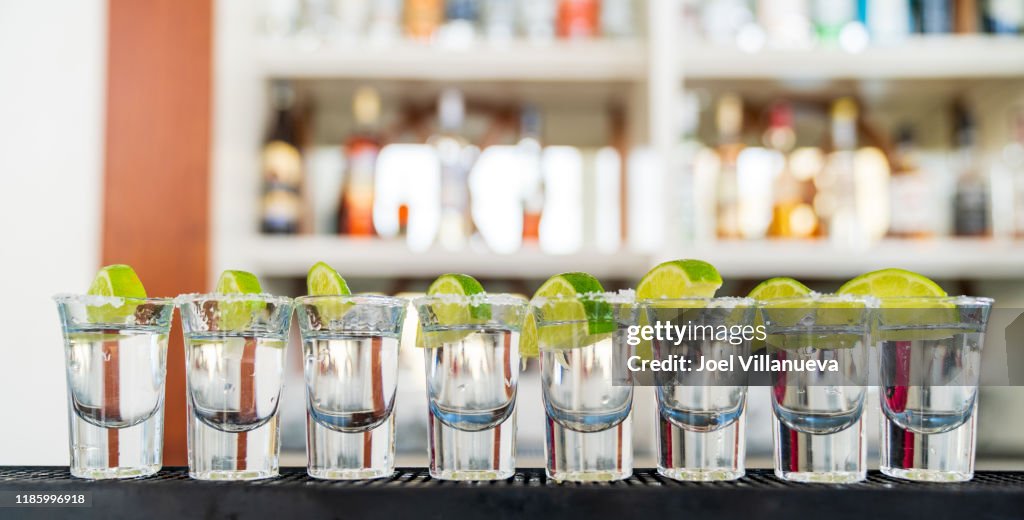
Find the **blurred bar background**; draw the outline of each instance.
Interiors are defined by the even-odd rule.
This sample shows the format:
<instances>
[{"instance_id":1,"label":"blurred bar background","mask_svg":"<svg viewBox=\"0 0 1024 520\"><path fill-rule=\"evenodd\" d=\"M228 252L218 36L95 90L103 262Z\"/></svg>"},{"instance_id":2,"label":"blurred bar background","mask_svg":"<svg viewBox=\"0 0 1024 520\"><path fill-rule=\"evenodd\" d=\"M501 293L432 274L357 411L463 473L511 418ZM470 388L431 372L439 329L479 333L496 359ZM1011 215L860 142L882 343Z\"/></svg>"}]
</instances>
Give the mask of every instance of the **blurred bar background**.
<instances>
[{"instance_id":1,"label":"blurred bar background","mask_svg":"<svg viewBox=\"0 0 1024 520\"><path fill-rule=\"evenodd\" d=\"M14 182L4 192L4 288L12 288L0 311L14 335L0 349L1 404L30 425L0 433L0 464L66 464L62 361L51 293L83 291L100 263L131 262L154 295L204 290L226 268L254 271L273 293L300 295L308 266L321 259L334 266L358 292L414 295L445 271L476 275L489 291L530 294L552 273L581 270L597 275L609 290L630 287L657 261L683 256L715 263L727 281L720 294L742 295L767 276L793 276L824 292L866 270L897 265L933 277L951 292L993 296L1002 307L1024 308L1024 4L1015 0L209 0L0 2L0 69L6 79L0 106L12 118L0 137ZM1015 388L983 388L980 416L979 467L1003 467L1023 458L1024 393ZM404 343L397 410L400 464L424 465L426 431L422 354L412 346L412 325ZM543 424L536 365L530 364L519 388L520 466L541 466ZM285 465L304 465L302 359L293 347L283 408ZM182 356L179 338L172 343L168 378L167 465L184 464ZM767 392L760 388L750 396L750 466L766 466L770 447ZM653 394L637 391L637 465L652 466Z\"/></svg>"}]
</instances>

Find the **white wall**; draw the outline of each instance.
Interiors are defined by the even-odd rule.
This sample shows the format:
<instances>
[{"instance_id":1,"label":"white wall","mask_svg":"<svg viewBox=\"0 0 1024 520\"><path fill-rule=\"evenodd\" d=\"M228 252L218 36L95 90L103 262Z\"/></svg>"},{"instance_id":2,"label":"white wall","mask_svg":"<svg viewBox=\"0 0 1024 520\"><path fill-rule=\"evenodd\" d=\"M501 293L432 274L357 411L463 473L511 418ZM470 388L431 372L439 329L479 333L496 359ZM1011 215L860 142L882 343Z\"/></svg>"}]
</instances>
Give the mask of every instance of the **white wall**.
<instances>
[{"instance_id":1,"label":"white wall","mask_svg":"<svg viewBox=\"0 0 1024 520\"><path fill-rule=\"evenodd\" d=\"M0 465L28 464L64 465L68 462L67 420L62 342L56 309L50 297L57 292L85 292L99 262L106 40L106 2L102 0L0 0L0 247L0 398Z\"/></svg>"}]
</instances>

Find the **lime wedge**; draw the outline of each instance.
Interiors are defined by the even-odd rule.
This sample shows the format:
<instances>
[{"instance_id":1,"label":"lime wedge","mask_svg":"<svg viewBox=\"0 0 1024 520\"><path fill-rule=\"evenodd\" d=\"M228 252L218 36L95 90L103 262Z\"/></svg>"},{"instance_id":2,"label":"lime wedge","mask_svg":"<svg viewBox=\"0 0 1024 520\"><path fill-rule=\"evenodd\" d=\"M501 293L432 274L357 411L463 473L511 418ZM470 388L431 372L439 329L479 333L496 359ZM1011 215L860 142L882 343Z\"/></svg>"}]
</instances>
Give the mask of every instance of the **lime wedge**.
<instances>
[{"instance_id":1,"label":"lime wedge","mask_svg":"<svg viewBox=\"0 0 1024 520\"><path fill-rule=\"evenodd\" d=\"M524 327L528 332L530 327L537 328L537 345L528 343L523 347L524 337L520 339L520 352L539 352L540 348L551 349L563 349L587 346L607 338L617 328L613 319L611 305L598 295L605 292L599 281L588 273L573 272L556 275L547 280L534 295L533 306L540 309L546 325L538 327L536 323L528 323L536 318L530 314ZM527 336L526 341L534 340Z\"/></svg>"},{"instance_id":2,"label":"lime wedge","mask_svg":"<svg viewBox=\"0 0 1024 520\"><path fill-rule=\"evenodd\" d=\"M924 276L904 269L890 268L863 274L852 279L843 284L838 291L839 294L866 296L873 296L880 299L895 298L928 297L943 297L948 295L938 284Z\"/></svg>"},{"instance_id":3,"label":"lime wedge","mask_svg":"<svg viewBox=\"0 0 1024 520\"><path fill-rule=\"evenodd\" d=\"M651 269L641 280L637 287L637 298L649 300L688 298L711 298L722 285L722 279L716 268L708 262L692 259L681 259L663 262ZM653 359L653 347L649 341L641 339L636 352L643 359ZM639 318L639 327L645 327L650 324L646 312L642 312ZM656 301L648 304L657 306ZM702 305L695 302L695 306Z\"/></svg>"},{"instance_id":4,"label":"lime wedge","mask_svg":"<svg viewBox=\"0 0 1024 520\"><path fill-rule=\"evenodd\" d=\"M309 269L307 277L307 291L310 296L345 296L352 295L348 285L344 279L339 273L327 264L323 262L318 262Z\"/></svg>"},{"instance_id":5,"label":"lime wedge","mask_svg":"<svg viewBox=\"0 0 1024 520\"><path fill-rule=\"evenodd\" d=\"M959 321L955 304L942 299L948 295L937 283L922 275L904 269L890 268L863 274L852 279L841 286L838 292L842 294L875 296L881 301L882 313L880 321L883 329L878 331L879 339L885 340L904 341L922 339L940 339L949 337L960 332L954 328L942 328L941 325L956 325Z\"/></svg>"},{"instance_id":6,"label":"lime wedge","mask_svg":"<svg viewBox=\"0 0 1024 520\"><path fill-rule=\"evenodd\" d=\"M713 297L722 284L722 279L716 268L710 264L700 260L684 259L664 262L650 270L641 280L637 287L637 298L644 299L702 297Z\"/></svg>"},{"instance_id":7,"label":"lime wedge","mask_svg":"<svg viewBox=\"0 0 1024 520\"><path fill-rule=\"evenodd\" d=\"M262 292L261 285L257 277L253 274L245 271L235 270L226 270L220 276L216 285L215 292L222 294L258 294Z\"/></svg>"},{"instance_id":8,"label":"lime wedge","mask_svg":"<svg viewBox=\"0 0 1024 520\"><path fill-rule=\"evenodd\" d=\"M130 298L135 299L143 299L147 297L145 288L132 267L122 264L116 264L103 267L97 274L86 294L94 296ZM90 321L105 323L117 323L134 314L136 309L136 305L123 305L115 307L111 303L98 306L89 306L86 311Z\"/></svg>"},{"instance_id":9,"label":"lime wedge","mask_svg":"<svg viewBox=\"0 0 1024 520\"><path fill-rule=\"evenodd\" d=\"M219 325L221 330L235 330L247 328L254 313L261 311L264 307L264 302L257 300L243 301L234 301L220 302L219 314L221 323ZM245 271L235 270L225 270L219 278L214 292L221 294L257 294L262 293L262 287L257 277L253 274Z\"/></svg>"},{"instance_id":10,"label":"lime wedge","mask_svg":"<svg viewBox=\"0 0 1024 520\"><path fill-rule=\"evenodd\" d=\"M335 270L324 262L318 262L311 267L307 276L307 293L312 296L350 296L351 292L344 278ZM324 298L315 300L314 305L321 321L326 322L341 319L354 304L341 298Z\"/></svg>"},{"instance_id":11,"label":"lime wedge","mask_svg":"<svg viewBox=\"0 0 1024 520\"><path fill-rule=\"evenodd\" d=\"M776 277L764 281L757 285L747 296L757 301L766 301L810 295L812 291L802 283L792 278L786 277ZM765 340L755 338L751 342L751 347L752 351L760 350L766 346ZM759 312L755 315L754 324L755 328L764 325L763 318Z\"/></svg>"},{"instance_id":12,"label":"lime wedge","mask_svg":"<svg viewBox=\"0 0 1024 520\"><path fill-rule=\"evenodd\" d=\"M466 302L465 298L485 294L483 286L474 278L468 275L448 273L439 277L428 287L427 296L453 296L452 301L436 303L430 306L439 326L450 326L465 325L488 320L491 316L491 306L485 303L473 304ZM462 340L472 334L472 329L424 331L420 323L417 333L417 346L423 348L435 348L447 343L454 343Z\"/></svg>"},{"instance_id":13,"label":"lime wedge","mask_svg":"<svg viewBox=\"0 0 1024 520\"><path fill-rule=\"evenodd\" d=\"M776 277L764 281L757 285L748 295L749 298L761 301L809 295L812 291L802 283L792 278L784 277Z\"/></svg>"}]
</instances>

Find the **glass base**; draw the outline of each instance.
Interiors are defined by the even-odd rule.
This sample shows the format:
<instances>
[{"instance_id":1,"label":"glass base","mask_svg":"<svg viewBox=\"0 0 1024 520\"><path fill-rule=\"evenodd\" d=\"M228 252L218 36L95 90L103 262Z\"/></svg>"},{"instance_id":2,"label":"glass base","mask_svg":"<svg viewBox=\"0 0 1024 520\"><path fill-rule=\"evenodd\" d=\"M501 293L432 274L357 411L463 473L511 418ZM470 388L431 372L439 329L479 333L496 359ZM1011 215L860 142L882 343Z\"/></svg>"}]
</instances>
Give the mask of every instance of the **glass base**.
<instances>
[{"instance_id":1,"label":"glass base","mask_svg":"<svg viewBox=\"0 0 1024 520\"><path fill-rule=\"evenodd\" d=\"M314 478L330 480L349 480L372 479L390 476L394 473L395 429L394 414L389 415L385 421L371 430L351 433L332 430L318 423L307 413L307 474Z\"/></svg>"},{"instance_id":2,"label":"glass base","mask_svg":"<svg viewBox=\"0 0 1024 520\"><path fill-rule=\"evenodd\" d=\"M791 428L772 413L774 448L773 452L774 472L778 478L794 482L815 483L850 483L866 480L866 454L867 448L862 417L843 429L832 433L811 433Z\"/></svg>"},{"instance_id":3,"label":"glass base","mask_svg":"<svg viewBox=\"0 0 1024 520\"><path fill-rule=\"evenodd\" d=\"M741 413L734 422L712 431L696 431L684 428L668 420L659 413L657 434L658 438L658 472L662 475L676 480L693 481L714 481L735 480L745 475L745 413Z\"/></svg>"},{"instance_id":4,"label":"glass base","mask_svg":"<svg viewBox=\"0 0 1024 520\"><path fill-rule=\"evenodd\" d=\"M675 480L686 481L704 482L736 480L745 476L745 470L732 471L722 470L695 470L675 468L674 469L659 467L657 472L661 475Z\"/></svg>"},{"instance_id":5,"label":"glass base","mask_svg":"<svg viewBox=\"0 0 1024 520\"><path fill-rule=\"evenodd\" d=\"M854 483L862 481L866 479L866 471L852 472L839 472L835 471L827 472L787 472L776 469L775 474L778 478L792 482L837 484L846 483Z\"/></svg>"},{"instance_id":6,"label":"glass base","mask_svg":"<svg viewBox=\"0 0 1024 520\"><path fill-rule=\"evenodd\" d=\"M248 431L236 432L225 432L202 423L193 413L189 405L188 432L188 456L190 477L201 480L255 480L276 477L279 472L280 435L279 430L279 418L275 415L264 424Z\"/></svg>"},{"instance_id":7,"label":"glass base","mask_svg":"<svg viewBox=\"0 0 1024 520\"><path fill-rule=\"evenodd\" d=\"M880 470L885 474L892 477L908 480L926 482L965 482L973 479L973 473L966 473L943 471L911 469L900 469L889 467L881 467Z\"/></svg>"},{"instance_id":8,"label":"glass base","mask_svg":"<svg viewBox=\"0 0 1024 520\"><path fill-rule=\"evenodd\" d=\"M124 479L144 477L150 476L156 474L161 468L161 464L148 465L150 466L133 467L98 468L70 467L70 472L73 477L87 479Z\"/></svg>"},{"instance_id":9,"label":"glass base","mask_svg":"<svg viewBox=\"0 0 1024 520\"><path fill-rule=\"evenodd\" d=\"M885 475L908 480L930 482L964 482L973 478L975 458L975 448L976 408L967 422L948 432L923 434L902 428L883 414L882 425L882 440L880 469Z\"/></svg>"},{"instance_id":10,"label":"glass base","mask_svg":"<svg viewBox=\"0 0 1024 520\"><path fill-rule=\"evenodd\" d=\"M201 480L230 481L245 481L265 479L278 476L278 468L268 470L240 470L236 471L220 470L215 470L200 472L189 471L190 478Z\"/></svg>"},{"instance_id":11,"label":"glass base","mask_svg":"<svg viewBox=\"0 0 1024 520\"><path fill-rule=\"evenodd\" d=\"M493 428L479 431L467 431L457 429L444 423L428 411L429 429L430 434L428 447L430 461L429 470L431 477L442 480L475 481L503 480L512 477L515 472L516 414L514 410L507 419Z\"/></svg>"},{"instance_id":12,"label":"glass base","mask_svg":"<svg viewBox=\"0 0 1024 520\"><path fill-rule=\"evenodd\" d=\"M545 445L546 465L546 473L549 478L556 481L593 482L622 480L631 477L633 470L633 460L631 422L631 413L620 423L605 430L593 432L580 432L566 428L550 417L546 418L547 441Z\"/></svg>"}]
</instances>

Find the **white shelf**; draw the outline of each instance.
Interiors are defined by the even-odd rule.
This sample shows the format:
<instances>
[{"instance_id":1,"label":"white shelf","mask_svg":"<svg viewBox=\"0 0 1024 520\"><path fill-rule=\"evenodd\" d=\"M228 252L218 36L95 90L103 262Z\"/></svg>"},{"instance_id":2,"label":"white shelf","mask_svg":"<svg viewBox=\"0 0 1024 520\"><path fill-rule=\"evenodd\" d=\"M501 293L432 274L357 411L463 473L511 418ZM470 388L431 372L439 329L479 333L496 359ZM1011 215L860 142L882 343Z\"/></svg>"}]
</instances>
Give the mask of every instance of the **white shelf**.
<instances>
[{"instance_id":1,"label":"white shelf","mask_svg":"<svg viewBox=\"0 0 1024 520\"><path fill-rule=\"evenodd\" d=\"M421 253L410 252L404 242L396 240L367 239L363 240L324 236L294 237L261 237L239 244L232 252L239 265L245 265L261 275L304 277L312 264L317 261L324 261L335 267L347 277L432 278L447 272L459 272L481 277L524 279L530 278L545 279L557 273L569 271L586 271L600 278L639 278L651 265L649 255L630 253L603 254L595 252L584 252L567 255L551 255L542 253L534 247L528 247L516 253L506 255L474 251L451 252L435 249Z\"/></svg>"},{"instance_id":2,"label":"white shelf","mask_svg":"<svg viewBox=\"0 0 1024 520\"><path fill-rule=\"evenodd\" d=\"M696 44L686 46L680 54L683 75L687 79L940 79L967 78L1019 78L1024 76L1024 38L1008 38L977 36L944 36L940 37L913 37L900 44L888 46L873 46L855 54L836 49L782 50L766 50L750 53L735 48Z\"/></svg>"},{"instance_id":3,"label":"white shelf","mask_svg":"<svg viewBox=\"0 0 1024 520\"><path fill-rule=\"evenodd\" d=\"M879 268L898 267L915 271L934 278L989 279L1020 279L1024 274L1024 244L1017 242L976 239L944 239L925 241L888 240L862 251L846 251L833 248L829 244L811 241L775 242L723 242L681 251L672 256L698 258L711 262L727 278L765 278L775 276L792 276L799 279L829 279L846 278Z\"/></svg>"},{"instance_id":4,"label":"white shelf","mask_svg":"<svg viewBox=\"0 0 1024 520\"><path fill-rule=\"evenodd\" d=\"M300 79L346 78L361 79L510 81L603 81L640 80L646 77L647 54L645 45L641 42L599 41L555 42L548 45L535 45L516 43L505 46L482 44L467 49L448 49L413 43L397 43L393 45L327 48L311 51L268 45L261 46L257 56L258 65L264 77Z\"/></svg>"}]
</instances>

